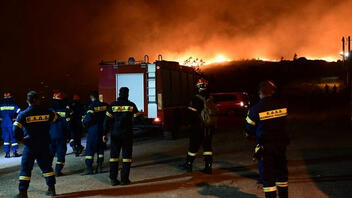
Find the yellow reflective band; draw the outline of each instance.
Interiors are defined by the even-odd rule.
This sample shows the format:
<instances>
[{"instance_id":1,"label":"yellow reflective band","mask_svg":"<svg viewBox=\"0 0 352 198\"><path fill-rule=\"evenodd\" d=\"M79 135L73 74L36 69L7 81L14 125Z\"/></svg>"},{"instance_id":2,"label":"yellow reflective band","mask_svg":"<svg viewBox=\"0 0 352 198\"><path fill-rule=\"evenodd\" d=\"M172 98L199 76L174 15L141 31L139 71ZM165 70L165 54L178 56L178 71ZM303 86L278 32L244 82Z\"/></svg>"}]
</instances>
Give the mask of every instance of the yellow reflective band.
<instances>
[{"instance_id":1,"label":"yellow reflective band","mask_svg":"<svg viewBox=\"0 0 352 198\"><path fill-rule=\"evenodd\" d=\"M203 152L203 155L213 155L213 152Z\"/></svg>"},{"instance_id":2,"label":"yellow reflective band","mask_svg":"<svg viewBox=\"0 0 352 198\"><path fill-rule=\"evenodd\" d=\"M108 112L106 112L106 116L111 117L109 118L113 118L113 115Z\"/></svg>"},{"instance_id":3,"label":"yellow reflective band","mask_svg":"<svg viewBox=\"0 0 352 198\"><path fill-rule=\"evenodd\" d=\"M12 146L18 146L18 143L13 143Z\"/></svg>"},{"instance_id":4,"label":"yellow reflective band","mask_svg":"<svg viewBox=\"0 0 352 198\"><path fill-rule=\"evenodd\" d=\"M93 159L93 156L85 156L85 159Z\"/></svg>"},{"instance_id":5,"label":"yellow reflective band","mask_svg":"<svg viewBox=\"0 0 352 198\"><path fill-rule=\"evenodd\" d=\"M134 114L133 116L135 119L138 115L139 114Z\"/></svg>"},{"instance_id":6,"label":"yellow reflective band","mask_svg":"<svg viewBox=\"0 0 352 198\"><path fill-rule=\"evenodd\" d=\"M19 122L15 121L13 125L14 125L22 129L23 127L23 125Z\"/></svg>"},{"instance_id":7,"label":"yellow reflective band","mask_svg":"<svg viewBox=\"0 0 352 198\"><path fill-rule=\"evenodd\" d=\"M74 139L70 139L70 143L74 142Z\"/></svg>"},{"instance_id":8,"label":"yellow reflective band","mask_svg":"<svg viewBox=\"0 0 352 198\"><path fill-rule=\"evenodd\" d=\"M100 158L104 158L104 155L103 154L99 154L98 157Z\"/></svg>"},{"instance_id":9,"label":"yellow reflective band","mask_svg":"<svg viewBox=\"0 0 352 198\"><path fill-rule=\"evenodd\" d=\"M132 161L132 159L123 159L122 162L127 163L131 163Z\"/></svg>"},{"instance_id":10,"label":"yellow reflective band","mask_svg":"<svg viewBox=\"0 0 352 198\"><path fill-rule=\"evenodd\" d=\"M21 110L22 109L17 109L16 113L18 114Z\"/></svg>"},{"instance_id":11,"label":"yellow reflective band","mask_svg":"<svg viewBox=\"0 0 352 198\"><path fill-rule=\"evenodd\" d=\"M66 109L70 109L70 107L68 106L66 106Z\"/></svg>"},{"instance_id":12,"label":"yellow reflective band","mask_svg":"<svg viewBox=\"0 0 352 198\"><path fill-rule=\"evenodd\" d=\"M30 181L31 179L31 177L25 176L21 176L20 175L19 180Z\"/></svg>"},{"instance_id":13,"label":"yellow reflective band","mask_svg":"<svg viewBox=\"0 0 352 198\"><path fill-rule=\"evenodd\" d=\"M89 113L94 114L94 111L93 110L89 110L88 109L87 114Z\"/></svg>"},{"instance_id":14,"label":"yellow reflective band","mask_svg":"<svg viewBox=\"0 0 352 198\"><path fill-rule=\"evenodd\" d=\"M56 112L59 116L65 118L66 116L66 112Z\"/></svg>"},{"instance_id":15,"label":"yellow reflective band","mask_svg":"<svg viewBox=\"0 0 352 198\"><path fill-rule=\"evenodd\" d=\"M71 121L71 118L66 118L66 121L69 122Z\"/></svg>"},{"instance_id":16,"label":"yellow reflective band","mask_svg":"<svg viewBox=\"0 0 352 198\"><path fill-rule=\"evenodd\" d=\"M101 106L97 107L94 107L94 111L96 112L100 112L105 111L107 110L107 106Z\"/></svg>"},{"instance_id":17,"label":"yellow reflective band","mask_svg":"<svg viewBox=\"0 0 352 198\"><path fill-rule=\"evenodd\" d=\"M54 172L50 172L48 173L43 173L43 176L46 177L54 176L56 174Z\"/></svg>"},{"instance_id":18,"label":"yellow reflective band","mask_svg":"<svg viewBox=\"0 0 352 198\"><path fill-rule=\"evenodd\" d=\"M56 164L66 165L65 164L64 162L56 162Z\"/></svg>"},{"instance_id":19,"label":"yellow reflective band","mask_svg":"<svg viewBox=\"0 0 352 198\"><path fill-rule=\"evenodd\" d=\"M284 108L280 109L272 110L268 111L259 113L259 116L260 120L265 120L277 118L284 117L288 115L287 110L287 108Z\"/></svg>"},{"instance_id":20,"label":"yellow reflective band","mask_svg":"<svg viewBox=\"0 0 352 198\"><path fill-rule=\"evenodd\" d=\"M133 106L112 106L112 111L115 112L133 112Z\"/></svg>"},{"instance_id":21,"label":"yellow reflective band","mask_svg":"<svg viewBox=\"0 0 352 198\"><path fill-rule=\"evenodd\" d=\"M58 118L58 114L54 113L54 117L52 121L52 122L56 122Z\"/></svg>"},{"instance_id":22,"label":"yellow reflective band","mask_svg":"<svg viewBox=\"0 0 352 198\"><path fill-rule=\"evenodd\" d=\"M276 186L281 187L288 187L288 182L276 182Z\"/></svg>"},{"instance_id":23,"label":"yellow reflective band","mask_svg":"<svg viewBox=\"0 0 352 198\"><path fill-rule=\"evenodd\" d=\"M2 111L9 110L15 110L15 107L13 106L2 106L4 107L0 107L1 112Z\"/></svg>"},{"instance_id":24,"label":"yellow reflective band","mask_svg":"<svg viewBox=\"0 0 352 198\"><path fill-rule=\"evenodd\" d=\"M4 145L10 145L10 143L8 142L4 142Z\"/></svg>"},{"instance_id":25,"label":"yellow reflective band","mask_svg":"<svg viewBox=\"0 0 352 198\"><path fill-rule=\"evenodd\" d=\"M247 116L246 120L248 124L255 126L257 124L253 121Z\"/></svg>"},{"instance_id":26,"label":"yellow reflective band","mask_svg":"<svg viewBox=\"0 0 352 198\"><path fill-rule=\"evenodd\" d=\"M196 156L196 153L188 152L188 155L191 156Z\"/></svg>"},{"instance_id":27,"label":"yellow reflective band","mask_svg":"<svg viewBox=\"0 0 352 198\"><path fill-rule=\"evenodd\" d=\"M273 192L277 191L277 187L275 186L271 187L263 187L264 192Z\"/></svg>"},{"instance_id":28,"label":"yellow reflective band","mask_svg":"<svg viewBox=\"0 0 352 198\"><path fill-rule=\"evenodd\" d=\"M109 162L118 162L119 160L119 158L110 158Z\"/></svg>"}]
</instances>

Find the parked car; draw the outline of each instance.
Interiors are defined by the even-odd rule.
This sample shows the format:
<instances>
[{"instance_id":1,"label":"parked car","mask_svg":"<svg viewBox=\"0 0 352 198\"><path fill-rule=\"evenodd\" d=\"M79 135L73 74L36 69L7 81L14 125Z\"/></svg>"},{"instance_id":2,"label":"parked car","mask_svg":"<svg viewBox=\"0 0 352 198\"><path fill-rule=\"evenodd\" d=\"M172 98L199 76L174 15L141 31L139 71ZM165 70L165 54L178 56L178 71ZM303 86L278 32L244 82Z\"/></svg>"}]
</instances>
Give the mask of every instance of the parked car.
<instances>
[{"instance_id":1,"label":"parked car","mask_svg":"<svg viewBox=\"0 0 352 198\"><path fill-rule=\"evenodd\" d=\"M215 93L211 94L213 97L217 107L220 115L226 115L231 116L240 115L244 113L247 113L250 103L248 99L248 93L244 92L228 92L226 93Z\"/></svg>"}]
</instances>

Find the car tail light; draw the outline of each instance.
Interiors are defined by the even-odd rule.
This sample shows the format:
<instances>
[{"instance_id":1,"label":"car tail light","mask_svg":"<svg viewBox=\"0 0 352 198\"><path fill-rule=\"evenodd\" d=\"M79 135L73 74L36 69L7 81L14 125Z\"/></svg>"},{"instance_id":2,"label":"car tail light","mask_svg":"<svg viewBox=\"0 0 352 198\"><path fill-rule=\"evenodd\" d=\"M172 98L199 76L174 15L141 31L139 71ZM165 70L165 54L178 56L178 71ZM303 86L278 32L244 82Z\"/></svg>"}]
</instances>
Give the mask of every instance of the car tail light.
<instances>
[{"instance_id":1,"label":"car tail light","mask_svg":"<svg viewBox=\"0 0 352 198\"><path fill-rule=\"evenodd\" d=\"M161 119L159 117L155 117L157 118L154 118L153 122L157 124L161 123Z\"/></svg>"}]
</instances>

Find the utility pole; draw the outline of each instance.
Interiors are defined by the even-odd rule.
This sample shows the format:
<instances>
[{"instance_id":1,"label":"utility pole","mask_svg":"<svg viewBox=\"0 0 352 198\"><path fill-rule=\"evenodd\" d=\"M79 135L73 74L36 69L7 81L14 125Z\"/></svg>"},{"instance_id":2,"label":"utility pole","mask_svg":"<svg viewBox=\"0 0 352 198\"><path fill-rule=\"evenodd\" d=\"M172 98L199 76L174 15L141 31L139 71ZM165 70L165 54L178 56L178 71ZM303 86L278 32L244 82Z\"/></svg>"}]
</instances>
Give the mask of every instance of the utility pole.
<instances>
[{"instance_id":1,"label":"utility pole","mask_svg":"<svg viewBox=\"0 0 352 198\"><path fill-rule=\"evenodd\" d=\"M342 51L341 56L342 54L343 67L347 69L346 83L347 95L347 101L349 106L348 111L348 117L351 122L352 120L352 83L351 79L352 75L351 74L352 70L351 65L352 60L351 47L351 38L349 35L346 40L344 36L342 39ZM345 47L347 41L347 52L345 48ZM352 124L352 122L349 123Z\"/></svg>"}]
</instances>

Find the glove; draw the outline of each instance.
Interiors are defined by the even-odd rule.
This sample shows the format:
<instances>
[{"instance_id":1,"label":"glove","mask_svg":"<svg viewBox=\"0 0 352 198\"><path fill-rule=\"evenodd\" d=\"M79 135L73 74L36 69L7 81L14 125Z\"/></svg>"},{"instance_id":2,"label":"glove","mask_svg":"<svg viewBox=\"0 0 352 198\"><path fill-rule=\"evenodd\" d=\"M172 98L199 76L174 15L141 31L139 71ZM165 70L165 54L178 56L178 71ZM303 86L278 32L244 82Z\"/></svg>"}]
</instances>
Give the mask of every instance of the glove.
<instances>
[{"instance_id":1,"label":"glove","mask_svg":"<svg viewBox=\"0 0 352 198\"><path fill-rule=\"evenodd\" d=\"M264 149L262 145L258 144L257 144L255 148L255 149L252 160L254 161L259 160L263 160L263 151Z\"/></svg>"}]
</instances>

